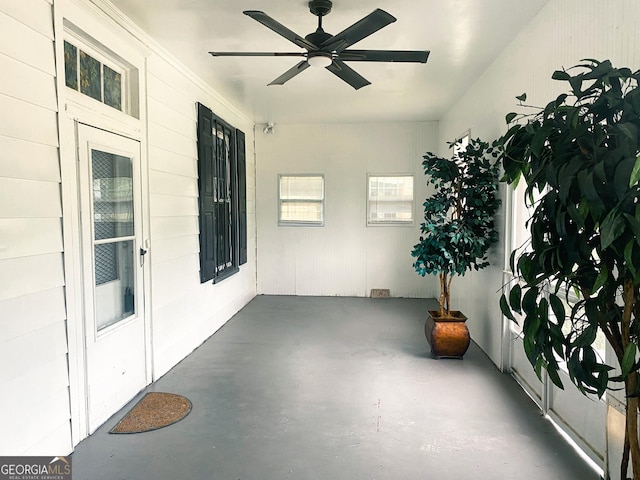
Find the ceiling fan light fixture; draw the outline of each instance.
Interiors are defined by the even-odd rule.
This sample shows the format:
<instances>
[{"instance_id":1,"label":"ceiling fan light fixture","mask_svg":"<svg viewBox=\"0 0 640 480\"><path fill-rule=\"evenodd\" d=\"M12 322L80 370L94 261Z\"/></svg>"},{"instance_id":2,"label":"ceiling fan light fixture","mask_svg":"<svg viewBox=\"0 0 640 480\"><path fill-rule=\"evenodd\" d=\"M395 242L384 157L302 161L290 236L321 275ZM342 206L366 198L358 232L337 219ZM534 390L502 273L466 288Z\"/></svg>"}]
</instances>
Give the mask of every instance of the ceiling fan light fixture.
<instances>
[{"instance_id":1,"label":"ceiling fan light fixture","mask_svg":"<svg viewBox=\"0 0 640 480\"><path fill-rule=\"evenodd\" d=\"M333 61L330 55L325 55L319 54L321 55L315 54L317 55L309 55L307 61L310 66L320 68L325 68L332 64Z\"/></svg>"}]
</instances>

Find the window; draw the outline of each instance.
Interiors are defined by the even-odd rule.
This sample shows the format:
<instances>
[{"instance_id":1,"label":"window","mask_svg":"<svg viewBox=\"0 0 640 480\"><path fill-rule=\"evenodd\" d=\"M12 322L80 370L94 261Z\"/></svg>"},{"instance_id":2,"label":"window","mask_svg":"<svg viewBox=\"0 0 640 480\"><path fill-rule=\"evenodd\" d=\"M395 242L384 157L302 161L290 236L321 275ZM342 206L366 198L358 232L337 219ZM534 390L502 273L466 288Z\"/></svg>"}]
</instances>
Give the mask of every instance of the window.
<instances>
[{"instance_id":1,"label":"window","mask_svg":"<svg viewBox=\"0 0 640 480\"><path fill-rule=\"evenodd\" d=\"M413 198L413 175L406 174L392 176L368 175L368 195L367 218L367 225L401 224L405 224L409 225L413 224L414 199Z\"/></svg>"},{"instance_id":2,"label":"window","mask_svg":"<svg viewBox=\"0 0 640 480\"><path fill-rule=\"evenodd\" d=\"M324 223L324 177L321 175L279 175L279 225L313 225L322 226Z\"/></svg>"},{"instance_id":3,"label":"window","mask_svg":"<svg viewBox=\"0 0 640 480\"><path fill-rule=\"evenodd\" d=\"M110 66L95 58L97 55L92 55L65 40L64 45L65 73L65 83L68 87L118 110L123 111L123 69L115 65Z\"/></svg>"},{"instance_id":4,"label":"window","mask_svg":"<svg viewBox=\"0 0 640 480\"><path fill-rule=\"evenodd\" d=\"M456 138L456 142L454 146L454 154L457 158L461 152L465 151L467 147L469 144L470 137L470 133L468 132L457 139Z\"/></svg>"},{"instance_id":5,"label":"window","mask_svg":"<svg viewBox=\"0 0 640 480\"><path fill-rule=\"evenodd\" d=\"M78 92L75 100L79 102L90 98L120 112L122 112L135 118L139 118L139 81L138 68L100 42L66 20L64 22L65 38L63 42L64 64L64 80L71 99L75 94L70 91Z\"/></svg>"},{"instance_id":6,"label":"window","mask_svg":"<svg viewBox=\"0 0 640 480\"><path fill-rule=\"evenodd\" d=\"M245 137L242 131L233 128L215 115L204 105L198 103L198 164L200 247L200 269L201 283L211 280L215 283L237 272L240 265L247 262L247 245L245 157Z\"/></svg>"}]
</instances>

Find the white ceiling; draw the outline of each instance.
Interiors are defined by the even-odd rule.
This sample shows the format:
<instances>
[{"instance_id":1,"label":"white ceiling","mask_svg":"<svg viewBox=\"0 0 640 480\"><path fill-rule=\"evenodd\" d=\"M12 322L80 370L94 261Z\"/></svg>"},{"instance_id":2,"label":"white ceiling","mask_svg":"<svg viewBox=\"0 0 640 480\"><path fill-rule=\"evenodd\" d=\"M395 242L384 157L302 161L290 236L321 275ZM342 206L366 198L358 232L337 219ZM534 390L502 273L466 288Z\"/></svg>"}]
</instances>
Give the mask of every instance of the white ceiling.
<instances>
[{"instance_id":1,"label":"white ceiling","mask_svg":"<svg viewBox=\"0 0 640 480\"><path fill-rule=\"evenodd\" d=\"M445 113L548 0L334 0L332 12L323 19L324 30L334 35L380 7L397 18L395 22L354 45L358 49L431 50L427 64L356 62L349 65L372 83L357 91L325 69L308 69L281 86L266 86L298 62L299 58L267 57L213 58L208 51L240 51L297 52L301 49L251 18L242 14L242 10L261 10L302 37L316 30L317 18L308 11L308 0L110 0L115 5L161 45L234 104L249 114L256 123L333 123L437 120Z\"/></svg>"}]
</instances>

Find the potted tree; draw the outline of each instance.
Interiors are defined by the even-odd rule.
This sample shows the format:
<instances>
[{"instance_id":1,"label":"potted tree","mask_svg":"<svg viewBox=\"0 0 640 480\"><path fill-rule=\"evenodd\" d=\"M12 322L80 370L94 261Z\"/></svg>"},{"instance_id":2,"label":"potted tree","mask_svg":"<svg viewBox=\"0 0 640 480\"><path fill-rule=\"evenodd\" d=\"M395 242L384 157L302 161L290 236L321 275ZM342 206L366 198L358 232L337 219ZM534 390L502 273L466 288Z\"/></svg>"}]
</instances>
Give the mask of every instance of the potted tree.
<instances>
[{"instance_id":1,"label":"potted tree","mask_svg":"<svg viewBox=\"0 0 640 480\"><path fill-rule=\"evenodd\" d=\"M436 191L424 201L424 221L421 225L421 236L411 253L415 260L413 265L417 273L423 276L430 274L438 275L440 285L439 310L430 312L425 324L425 332L435 358L448 357L462 358L470 343L469 332L465 322L466 318L460 311L452 310L450 305L451 285L454 276L461 275L472 269L479 270L489 265L487 254L489 248L498 238L494 225L493 217L500 204L497 194L499 166L497 159L499 154L497 141L491 144L474 138L464 148L457 141L448 144L453 151L452 159L442 158L431 152L425 153L422 165L428 182Z\"/></svg>"},{"instance_id":2,"label":"potted tree","mask_svg":"<svg viewBox=\"0 0 640 480\"><path fill-rule=\"evenodd\" d=\"M614 68L609 61L584 60L582 64L553 74L552 78L566 82L568 90L534 115L525 116L509 113L506 121L523 120L512 125L503 137L504 149L502 160L505 182L516 184L521 178L526 184L525 199L532 210L527 226L531 234L530 245L511 254L511 268L518 281L506 289L499 302L505 316L515 321L515 312L523 317L523 341L526 355L540 378L543 368L557 387L563 387L559 372L561 361L565 365L571 380L584 394L603 395L607 389L623 386L626 400L626 427L620 479L628 478L630 458L634 479L640 479L640 450L638 440L639 363L637 359L640 328L640 124L640 72ZM593 346L598 331L603 333L613 352L612 362L600 357ZM579 301L570 301L569 292L575 292Z\"/></svg>"}]
</instances>

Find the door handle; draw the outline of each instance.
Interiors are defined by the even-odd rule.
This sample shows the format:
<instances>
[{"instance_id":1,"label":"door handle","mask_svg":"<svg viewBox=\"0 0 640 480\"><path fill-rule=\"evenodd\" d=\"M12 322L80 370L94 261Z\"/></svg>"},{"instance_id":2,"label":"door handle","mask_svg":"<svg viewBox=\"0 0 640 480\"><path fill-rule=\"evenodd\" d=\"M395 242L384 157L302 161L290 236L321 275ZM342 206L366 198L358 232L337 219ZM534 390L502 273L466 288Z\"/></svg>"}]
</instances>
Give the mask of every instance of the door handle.
<instances>
[{"instance_id":1,"label":"door handle","mask_svg":"<svg viewBox=\"0 0 640 480\"><path fill-rule=\"evenodd\" d=\"M144 265L144 260L146 253L147 255L148 250L143 248L141 248L139 249L140 259L140 266L143 267Z\"/></svg>"}]
</instances>

